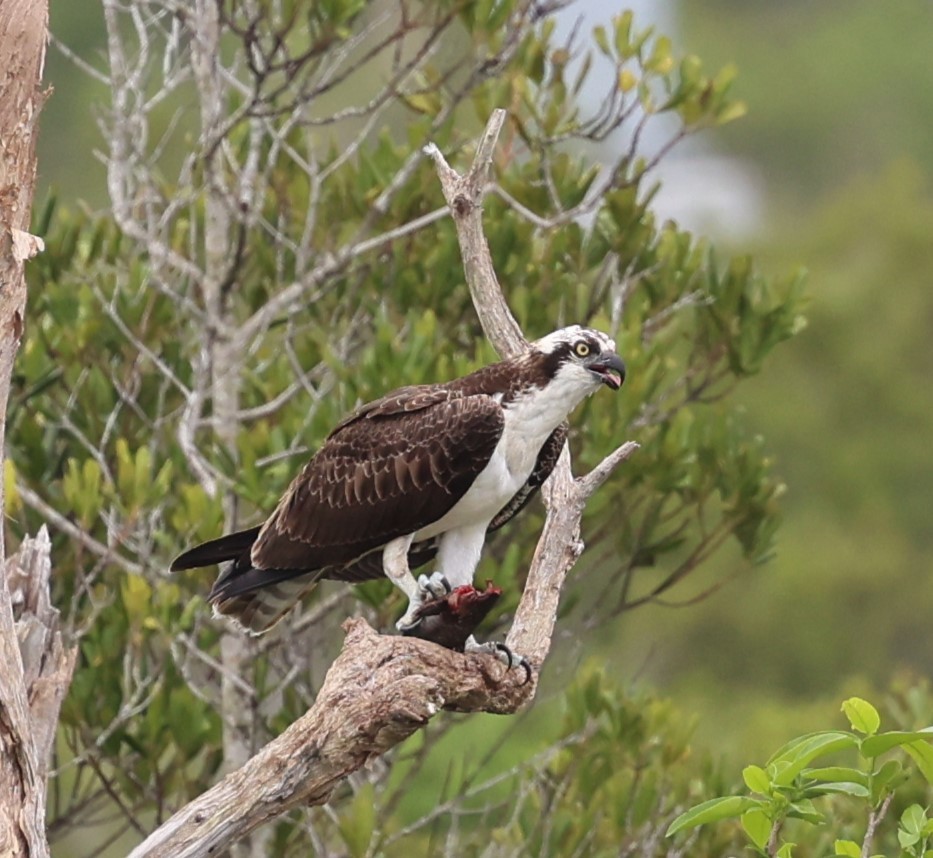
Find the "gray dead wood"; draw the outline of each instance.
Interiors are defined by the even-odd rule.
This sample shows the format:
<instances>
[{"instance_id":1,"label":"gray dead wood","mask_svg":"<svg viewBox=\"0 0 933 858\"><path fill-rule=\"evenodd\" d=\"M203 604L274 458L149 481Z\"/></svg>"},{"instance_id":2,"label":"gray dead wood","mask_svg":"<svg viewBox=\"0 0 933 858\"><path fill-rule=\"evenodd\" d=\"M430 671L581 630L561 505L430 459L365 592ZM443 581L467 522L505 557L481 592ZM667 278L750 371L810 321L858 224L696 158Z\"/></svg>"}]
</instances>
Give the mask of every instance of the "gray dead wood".
<instances>
[{"instance_id":1,"label":"gray dead wood","mask_svg":"<svg viewBox=\"0 0 933 858\"><path fill-rule=\"evenodd\" d=\"M49 849L45 831L46 778L61 702L70 682L76 652L63 644L58 614L49 602L50 542L44 527L35 539L24 540L18 553L6 561L2 526L0 529L0 856L48 856ZM23 334L26 296L25 262L42 249L42 241L28 232L36 175L35 148L39 114L47 94L40 89L47 36L48 8L44 0L4 0L0 5L0 55L3 59L3 88L0 97L0 475L13 362ZM0 480L0 509L5 511L4 482Z\"/></svg>"}]
</instances>

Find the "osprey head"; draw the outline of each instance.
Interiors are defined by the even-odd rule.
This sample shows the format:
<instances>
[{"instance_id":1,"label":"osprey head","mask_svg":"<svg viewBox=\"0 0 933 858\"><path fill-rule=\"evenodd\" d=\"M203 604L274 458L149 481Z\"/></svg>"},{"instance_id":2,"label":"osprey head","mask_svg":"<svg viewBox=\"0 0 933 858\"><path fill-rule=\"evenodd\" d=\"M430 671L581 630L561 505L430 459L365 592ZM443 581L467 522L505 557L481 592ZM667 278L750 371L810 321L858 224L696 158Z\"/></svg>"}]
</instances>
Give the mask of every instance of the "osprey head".
<instances>
[{"instance_id":1,"label":"osprey head","mask_svg":"<svg viewBox=\"0 0 933 858\"><path fill-rule=\"evenodd\" d=\"M573 325L558 330L534 342L532 347L546 356L547 371L552 379L584 388L589 394L603 384L614 390L619 390L625 378L625 364L616 352L615 342L607 335L597 330L577 325Z\"/></svg>"}]
</instances>

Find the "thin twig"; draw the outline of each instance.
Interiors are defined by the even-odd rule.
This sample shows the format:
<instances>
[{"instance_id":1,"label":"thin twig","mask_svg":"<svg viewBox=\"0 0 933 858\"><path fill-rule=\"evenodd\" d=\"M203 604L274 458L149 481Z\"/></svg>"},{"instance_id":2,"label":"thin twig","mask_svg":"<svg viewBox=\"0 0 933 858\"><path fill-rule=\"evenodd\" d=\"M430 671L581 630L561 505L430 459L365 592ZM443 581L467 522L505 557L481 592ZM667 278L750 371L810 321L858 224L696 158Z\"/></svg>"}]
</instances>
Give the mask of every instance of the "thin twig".
<instances>
[{"instance_id":1,"label":"thin twig","mask_svg":"<svg viewBox=\"0 0 933 858\"><path fill-rule=\"evenodd\" d=\"M39 495L26 485L17 480L17 491L23 502L37 512L53 527L61 531L84 546L94 554L107 562L118 566L128 573L138 575L144 571L142 566L124 557L108 546L98 541L86 531L72 522L52 507Z\"/></svg>"},{"instance_id":2,"label":"thin twig","mask_svg":"<svg viewBox=\"0 0 933 858\"><path fill-rule=\"evenodd\" d=\"M877 828L886 815L894 798L894 793L890 791L877 810L872 810L870 814L861 850L861 858L870 858L872 851L872 847Z\"/></svg>"}]
</instances>

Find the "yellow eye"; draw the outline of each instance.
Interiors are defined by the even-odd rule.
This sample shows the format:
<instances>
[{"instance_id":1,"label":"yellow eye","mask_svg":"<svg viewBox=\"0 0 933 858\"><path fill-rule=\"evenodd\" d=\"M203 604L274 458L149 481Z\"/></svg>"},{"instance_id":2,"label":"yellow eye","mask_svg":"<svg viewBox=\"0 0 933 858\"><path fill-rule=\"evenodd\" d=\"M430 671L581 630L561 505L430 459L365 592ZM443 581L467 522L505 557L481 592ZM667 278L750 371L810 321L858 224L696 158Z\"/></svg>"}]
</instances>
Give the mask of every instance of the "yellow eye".
<instances>
[{"instance_id":1,"label":"yellow eye","mask_svg":"<svg viewBox=\"0 0 933 858\"><path fill-rule=\"evenodd\" d=\"M585 357L589 354L591 350L589 345L584 341L580 341L575 344L574 349L576 355L580 357Z\"/></svg>"}]
</instances>

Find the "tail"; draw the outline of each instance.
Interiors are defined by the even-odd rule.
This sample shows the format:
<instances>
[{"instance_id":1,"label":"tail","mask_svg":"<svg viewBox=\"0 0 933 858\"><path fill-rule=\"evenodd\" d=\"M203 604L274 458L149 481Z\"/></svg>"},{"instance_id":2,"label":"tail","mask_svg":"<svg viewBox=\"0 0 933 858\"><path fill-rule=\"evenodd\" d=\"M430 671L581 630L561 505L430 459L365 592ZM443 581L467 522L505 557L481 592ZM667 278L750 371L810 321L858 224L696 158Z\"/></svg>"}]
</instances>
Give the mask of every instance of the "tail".
<instances>
[{"instance_id":1,"label":"tail","mask_svg":"<svg viewBox=\"0 0 933 858\"><path fill-rule=\"evenodd\" d=\"M315 586L321 575L320 571L278 570L261 570L248 565L244 568L237 568L238 564L234 564L220 576L213 586L208 598L214 609L215 614L229 617L239 626L252 635L259 635L269 630L307 593Z\"/></svg>"},{"instance_id":2,"label":"tail","mask_svg":"<svg viewBox=\"0 0 933 858\"><path fill-rule=\"evenodd\" d=\"M253 567L250 557L250 550L261 528L257 527L228 535L199 545L179 555L170 567L173 572L212 565L233 560L232 564L217 578L208 597L215 613L229 617L239 626L252 635L259 635L271 628L316 584L321 575L320 571L261 569Z\"/></svg>"},{"instance_id":3,"label":"tail","mask_svg":"<svg viewBox=\"0 0 933 858\"><path fill-rule=\"evenodd\" d=\"M170 568L172 572L213 565L232 560L240 560L246 555L247 562L250 550L260 531L259 526L227 535L201 544L184 552L173 560Z\"/></svg>"}]
</instances>

